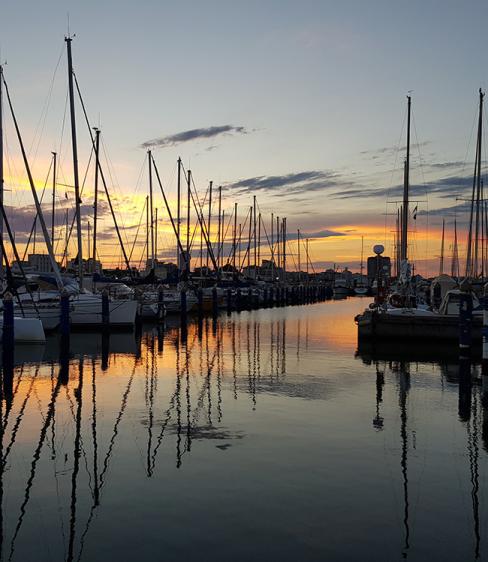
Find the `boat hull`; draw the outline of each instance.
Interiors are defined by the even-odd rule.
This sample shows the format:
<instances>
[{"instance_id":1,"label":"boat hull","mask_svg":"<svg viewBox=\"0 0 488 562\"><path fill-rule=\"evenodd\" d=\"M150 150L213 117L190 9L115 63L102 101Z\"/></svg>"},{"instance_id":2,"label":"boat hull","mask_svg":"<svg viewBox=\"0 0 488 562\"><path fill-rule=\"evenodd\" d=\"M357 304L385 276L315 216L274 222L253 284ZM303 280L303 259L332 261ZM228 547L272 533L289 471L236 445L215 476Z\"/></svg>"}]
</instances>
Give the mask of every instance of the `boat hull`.
<instances>
[{"instance_id":1,"label":"boat hull","mask_svg":"<svg viewBox=\"0 0 488 562\"><path fill-rule=\"evenodd\" d=\"M104 327L102 315L102 309L101 298L91 298L87 299L79 298L75 298L70 303L70 320L71 328L75 330L96 329L100 329ZM136 321L138 309L138 303L134 300L114 300L109 302L109 328L113 330L119 329L124 330L133 329Z\"/></svg>"},{"instance_id":2,"label":"boat hull","mask_svg":"<svg viewBox=\"0 0 488 562\"><path fill-rule=\"evenodd\" d=\"M41 344L45 343L46 339L43 327L41 321L35 318L24 318L14 317L14 343L31 344ZM3 321L0 327L0 341L3 337Z\"/></svg>"},{"instance_id":3,"label":"boat hull","mask_svg":"<svg viewBox=\"0 0 488 562\"><path fill-rule=\"evenodd\" d=\"M454 315L442 315L438 314L426 315L403 314L393 315L372 310L368 310L356 317L359 338L375 338L387 340L408 340L453 341L459 340L459 318ZM481 341L482 333L482 316L473 316L472 325L472 339Z\"/></svg>"}]
</instances>

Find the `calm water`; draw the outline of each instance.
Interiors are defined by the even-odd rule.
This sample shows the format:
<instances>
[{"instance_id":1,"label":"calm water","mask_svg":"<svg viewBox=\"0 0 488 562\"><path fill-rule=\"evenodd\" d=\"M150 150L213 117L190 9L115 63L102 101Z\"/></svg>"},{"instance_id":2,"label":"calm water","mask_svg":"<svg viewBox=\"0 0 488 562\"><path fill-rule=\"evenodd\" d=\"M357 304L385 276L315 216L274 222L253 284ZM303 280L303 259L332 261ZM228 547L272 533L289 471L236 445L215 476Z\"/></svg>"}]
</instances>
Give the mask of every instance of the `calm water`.
<instances>
[{"instance_id":1,"label":"calm water","mask_svg":"<svg viewBox=\"0 0 488 562\"><path fill-rule=\"evenodd\" d=\"M111 335L108 354L99 336L72 336L69 366L60 362L55 340L39 351L25 350L17 352L13 380L4 379L0 531L3 560L35 561L276 560L459 560L488 559L488 477L487 454L488 417L477 365L473 367L473 383L459 381L459 364L428 348L407 353L393 348L357 350L354 316L369 300L352 299L306 306L247 312L189 327L186 336L175 327L145 331L139 344L133 335Z\"/></svg>"}]
</instances>

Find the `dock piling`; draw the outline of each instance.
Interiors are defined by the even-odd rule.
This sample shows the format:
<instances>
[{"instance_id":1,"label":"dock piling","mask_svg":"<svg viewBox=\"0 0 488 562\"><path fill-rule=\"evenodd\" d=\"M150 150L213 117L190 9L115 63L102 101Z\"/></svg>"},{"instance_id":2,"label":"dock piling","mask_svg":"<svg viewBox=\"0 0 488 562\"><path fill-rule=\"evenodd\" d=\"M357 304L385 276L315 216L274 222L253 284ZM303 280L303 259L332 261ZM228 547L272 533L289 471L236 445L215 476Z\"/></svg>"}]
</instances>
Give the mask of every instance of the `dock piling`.
<instances>
[{"instance_id":1,"label":"dock piling","mask_svg":"<svg viewBox=\"0 0 488 562\"><path fill-rule=\"evenodd\" d=\"M462 290L460 294L459 309L459 341L460 355L469 354L472 342L472 315L473 305L471 293Z\"/></svg>"},{"instance_id":2,"label":"dock piling","mask_svg":"<svg viewBox=\"0 0 488 562\"><path fill-rule=\"evenodd\" d=\"M60 330L62 337L67 338L69 337L70 329L70 309L69 294L63 289L60 296Z\"/></svg>"},{"instance_id":3,"label":"dock piling","mask_svg":"<svg viewBox=\"0 0 488 562\"><path fill-rule=\"evenodd\" d=\"M159 285L158 288L158 321L161 322L164 320L165 313L164 300L164 289L162 285Z\"/></svg>"},{"instance_id":4,"label":"dock piling","mask_svg":"<svg viewBox=\"0 0 488 562\"><path fill-rule=\"evenodd\" d=\"M4 354L9 351L13 350L15 338L14 333L14 306L13 299L11 293L7 292L4 296L3 303L3 331L2 342Z\"/></svg>"},{"instance_id":5,"label":"dock piling","mask_svg":"<svg viewBox=\"0 0 488 562\"><path fill-rule=\"evenodd\" d=\"M104 331L108 331L110 323L110 314L109 295L107 290L103 290L102 295L102 325Z\"/></svg>"},{"instance_id":6,"label":"dock piling","mask_svg":"<svg viewBox=\"0 0 488 562\"><path fill-rule=\"evenodd\" d=\"M488 283L484 285L483 298L483 316L482 339L482 375L488 375Z\"/></svg>"}]
</instances>

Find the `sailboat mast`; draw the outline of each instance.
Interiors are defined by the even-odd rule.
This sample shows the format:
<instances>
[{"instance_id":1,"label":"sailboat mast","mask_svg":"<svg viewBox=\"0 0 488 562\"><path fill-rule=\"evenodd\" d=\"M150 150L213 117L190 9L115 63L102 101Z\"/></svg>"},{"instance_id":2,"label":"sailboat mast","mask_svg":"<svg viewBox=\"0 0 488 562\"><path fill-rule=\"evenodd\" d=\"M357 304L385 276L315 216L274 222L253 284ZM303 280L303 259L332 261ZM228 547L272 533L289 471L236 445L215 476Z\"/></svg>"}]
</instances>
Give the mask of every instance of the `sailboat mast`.
<instances>
[{"instance_id":1,"label":"sailboat mast","mask_svg":"<svg viewBox=\"0 0 488 562\"><path fill-rule=\"evenodd\" d=\"M222 204L221 199L221 186L219 186L218 191L218 229L217 252L217 262L218 270L220 267L220 252L221 248L222 228L222 220L221 222L222 214L221 216L222 211L221 208Z\"/></svg>"},{"instance_id":2,"label":"sailboat mast","mask_svg":"<svg viewBox=\"0 0 488 562\"><path fill-rule=\"evenodd\" d=\"M442 224L442 232L441 245L440 260L439 275L442 275L444 272L444 251L445 231L445 219L443 219Z\"/></svg>"},{"instance_id":3,"label":"sailboat mast","mask_svg":"<svg viewBox=\"0 0 488 562\"><path fill-rule=\"evenodd\" d=\"M479 191L478 181L480 180L481 166L481 145L482 123L482 110L484 94L480 88L479 93L479 106L478 125L476 150L472 192L470 214L470 218L467 244L466 267L466 277L472 276L476 276L477 272L474 266L473 255L473 216L475 209L475 201L477 200ZM475 250L477 245L477 241L475 238L474 244Z\"/></svg>"},{"instance_id":4,"label":"sailboat mast","mask_svg":"<svg viewBox=\"0 0 488 562\"><path fill-rule=\"evenodd\" d=\"M301 280L301 274L300 245L300 229L297 229L297 258L298 278L299 283Z\"/></svg>"},{"instance_id":5,"label":"sailboat mast","mask_svg":"<svg viewBox=\"0 0 488 562\"><path fill-rule=\"evenodd\" d=\"M149 262L149 246L150 242L149 237L150 239L149 231L150 233L149 224L149 196L146 196L146 267Z\"/></svg>"},{"instance_id":6,"label":"sailboat mast","mask_svg":"<svg viewBox=\"0 0 488 562\"><path fill-rule=\"evenodd\" d=\"M152 168L151 150L148 150L149 181L149 197L150 219L150 250L151 269L154 269L154 256L155 252L154 239L154 218L153 195Z\"/></svg>"},{"instance_id":7,"label":"sailboat mast","mask_svg":"<svg viewBox=\"0 0 488 562\"><path fill-rule=\"evenodd\" d=\"M482 148L482 135L483 113L483 102L484 94L480 88L479 93L480 98L479 105L479 120L478 131L477 154L476 186L476 212L475 233L474 262L473 275L478 278L479 246L479 233L480 213L481 187L481 170Z\"/></svg>"},{"instance_id":8,"label":"sailboat mast","mask_svg":"<svg viewBox=\"0 0 488 562\"><path fill-rule=\"evenodd\" d=\"M238 204L239 203L235 202L234 207L234 219L233 240L233 256L232 263L234 272L235 274L236 254L237 231L237 220Z\"/></svg>"},{"instance_id":9,"label":"sailboat mast","mask_svg":"<svg viewBox=\"0 0 488 562\"><path fill-rule=\"evenodd\" d=\"M361 253L360 270L360 274L361 284L363 280L363 262L364 244L364 236L361 236Z\"/></svg>"},{"instance_id":10,"label":"sailboat mast","mask_svg":"<svg viewBox=\"0 0 488 562\"><path fill-rule=\"evenodd\" d=\"M158 209L156 206L155 211L154 234L154 263L157 259L158 251Z\"/></svg>"},{"instance_id":11,"label":"sailboat mast","mask_svg":"<svg viewBox=\"0 0 488 562\"><path fill-rule=\"evenodd\" d=\"M3 151L3 98L2 100L3 92L3 67L0 63L0 205L3 209L4 201L4 174ZM0 289L2 287L4 276L4 269L3 264L4 260L3 249L3 243L4 225L3 214L0 213Z\"/></svg>"},{"instance_id":12,"label":"sailboat mast","mask_svg":"<svg viewBox=\"0 0 488 562\"><path fill-rule=\"evenodd\" d=\"M186 260L185 260L187 271L188 276L190 272L189 260L190 250L190 224L191 202L190 198L191 196L191 170L188 170L187 179L187 214L186 235L187 239L186 240Z\"/></svg>"},{"instance_id":13,"label":"sailboat mast","mask_svg":"<svg viewBox=\"0 0 488 562\"><path fill-rule=\"evenodd\" d=\"M257 262L257 266L260 267L261 265L261 226L262 220L261 213L259 213L258 218L258 243Z\"/></svg>"},{"instance_id":14,"label":"sailboat mast","mask_svg":"<svg viewBox=\"0 0 488 562\"><path fill-rule=\"evenodd\" d=\"M209 184L209 195L208 216L208 223L207 227L208 231L208 236L211 241L211 229L212 207L212 197L213 185L213 181L211 180ZM207 254L206 265L208 269L209 263L209 253L207 249Z\"/></svg>"},{"instance_id":15,"label":"sailboat mast","mask_svg":"<svg viewBox=\"0 0 488 562\"><path fill-rule=\"evenodd\" d=\"M274 266L275 268L274 259L274 213L271 213L271 241L270 245L271 251L271 279L274 280Z\"/></svg>"},{"instance_id":16,"label":"sailboat mast","mask_svg":"<svg viewBox=\"0 0 488 562\"><path fill-rule=\"evenodd\" d=\"M77 142L75 108L74 99L73 78L72 55L71 46L72 38L68 36L65 39L67 46L68 68L68 80L71 122L71 136L72 144L73 166L75 197L76 223L77 232L78 260L78 273L80 288L83 289L83 267L82 244L82 237L80 197Z\"/></svg>"},{"instance_id":17,"label":"sailboat mast","mask_svg":"<svg viewBox=\"0 0 488 562\"><path fill-rule=\"evenodd\" d=\"M180 236L181 214L181 159L179 156L177 163L178 164L177 171L177 219L176 223L177 235L177 264L178 272L181 272L180 253L179 247L180 241Z\"/></svg>"},{"instance_id":18,"label":"sailboat mast","mask_svg":"<svg viewBox=\"0 0 488 562\"><path fill-rule=\"evenodd\" d=\"M52 151L53 159L53 172L52 195L52 206L51 229L51 243L54 248L55 230L55 208L56 186L56 176L57 168L56 170L57 162L57 153Z\"/></svg>"},{"instance_id":19,"label":"sailboat mast","mask_svg":"<svg viewBox=\"0 0 488 562\"><path fill-rule=\"evenodd\" d=\"M247 276L249 277L250 273L251 259L250 254L251 256L251 238L252 234L253 212L253 208L252 206L250 207L249 218L248 236L247 255Z\"/></svg>"},{"instance_id":20,"label":"sailboat mast","mask_svg":"<svg viewBox=\"0 0 488 562\"><path fill-rule=\"evenodd\" d=\"M256 201L256 197L254 194L253 199L253 231L254 245L253 243L254 249L254 279L256 279L257 254L257 216Z\"/></svg>"},{"instance_id":21,"label":"sailboat mast","mask_svg":"<svg viewBox=\"0 0 488 562\"><path fill-rule=\"evenodd\" d=\"M94 192L94 204L93 227L93 253L92 251L93 264L92 265L95 272L95 265L97 253L97 233L98 211L98 191L99 169L99 155L100 135L100 131L98 128L94 128L95 134L95 169Z\"/></svg>"},{"instance_id":22,"label":"sailboat mast","mask_svg":"<svg viewBox=\"0 0 488 562\"><path fill-rule=\"evenodd\" d=\"M280 271L281 264L280 239L280 223L279 216L276 216L276 229L277 245L276 243L277 249L277 262L278 274L279 278L281 276Z\"/></svg>"},{"instance_id":23,"label":"sailboat mast","mask_svg":"<svg viewBox=\"0 0 488 562\"><path fill-rule=\"evenodd\" d=\"M309 240L307 237L306 242L306 265L307 281L308 283L309 267Z\"/></svg>"},{"instance_id":24,"label":"sailboat mast","mask_svg":"<svg viewBox=\"0 0 488 562\"><path fill-rule=\"evenodd\" d=\"M283 280L286 281L286 244L287 240L286 221L287 221L286 217L284 218L283 219Z\"/></svg>"},{"instance_id":25,"label":"sailboat mast","mask_svg":"<svg viewBox=\"0 0 488 562\"><path fill-rule=\"evenodd\" d=\"M407 96L407 151L405 163L404 176L403 205L402 230L401 247L401 261L406 260L408 256L407 252L408 244L408 224L409 202L409 181L410 159L410 133L411 111L411 96Z\"/></svg>"},{"instance_id":26,"label":"sailboat mast","mask_svg":"<svg viewBox=\"0 0 488 562\"><path fill-rule=\"evenodd\" d=\"M451 268L451 277L458 277L459 275L458 253L457 230L457 222L455 218L454 223L454 237L453 248Z\"/></svg>"}]
</instances>

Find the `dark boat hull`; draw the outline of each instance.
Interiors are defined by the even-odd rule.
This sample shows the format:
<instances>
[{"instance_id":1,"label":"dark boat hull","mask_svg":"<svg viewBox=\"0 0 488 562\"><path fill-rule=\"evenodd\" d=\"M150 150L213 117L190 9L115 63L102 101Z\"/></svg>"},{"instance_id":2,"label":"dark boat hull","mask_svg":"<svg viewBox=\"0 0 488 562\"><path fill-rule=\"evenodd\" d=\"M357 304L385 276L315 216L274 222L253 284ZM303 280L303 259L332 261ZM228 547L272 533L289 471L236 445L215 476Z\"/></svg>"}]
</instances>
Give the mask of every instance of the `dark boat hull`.
<instances>
[{"instance_id":1,"label":"dark boat hull","mask_svg":"<svg viewBox=\"0 0 488 562\"><path fill-rule=\"evenodd\" d=\"M459 320L457 316L437 315L428 316L402 315L391 315L372 310L368 310L356 317L359 338L374 338L390 340L459 341ZM481 341L482 335L482 317L476 314L472 321L472 341Z\"/></svg>"}]
</instances>

